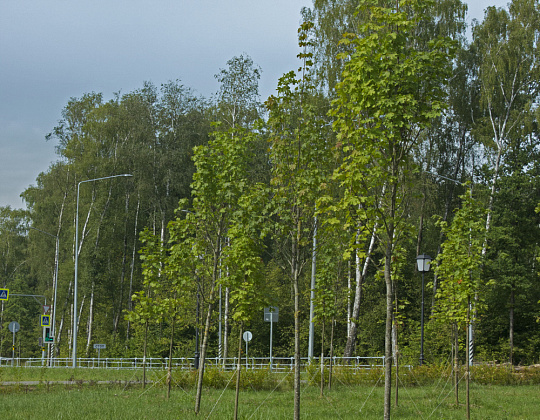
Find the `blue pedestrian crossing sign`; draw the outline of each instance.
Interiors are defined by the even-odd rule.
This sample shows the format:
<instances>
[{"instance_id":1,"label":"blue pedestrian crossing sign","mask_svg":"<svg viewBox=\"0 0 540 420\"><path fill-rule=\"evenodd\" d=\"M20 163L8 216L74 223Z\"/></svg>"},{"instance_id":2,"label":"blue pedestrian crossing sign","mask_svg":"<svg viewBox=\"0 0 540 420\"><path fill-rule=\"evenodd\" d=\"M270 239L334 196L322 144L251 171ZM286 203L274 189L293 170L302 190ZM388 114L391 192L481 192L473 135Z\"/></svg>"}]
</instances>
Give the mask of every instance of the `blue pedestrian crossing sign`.
<instances>
[{"instance_id":1,"label":"blue pedestrian crossing sign","mask_svg":"<svg viewBox=\"0 0 540 420\"><path fill-rule=\"evenodd\" d=\"M50 315L41 315L41 326L44 327L49 327L50 325Z\"/></svg>"},{"instance_id":2,"label":"blue pedestrian crossing sign","mask_svg":"<svg viewBox=\"0 0 540 420\"><path fill-rule=\"evenodd\" d=\"M9 293L9 289L0 289L0 300L8 300Z\"/></svg>"}]
</instances>

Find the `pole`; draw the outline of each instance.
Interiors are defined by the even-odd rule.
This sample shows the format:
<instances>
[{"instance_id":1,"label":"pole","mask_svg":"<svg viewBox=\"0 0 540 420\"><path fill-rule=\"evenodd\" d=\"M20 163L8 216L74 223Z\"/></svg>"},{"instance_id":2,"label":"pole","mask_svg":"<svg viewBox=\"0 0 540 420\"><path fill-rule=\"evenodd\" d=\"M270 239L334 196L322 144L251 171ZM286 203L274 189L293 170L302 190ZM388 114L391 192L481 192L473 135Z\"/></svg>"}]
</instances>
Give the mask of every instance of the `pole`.
<instances>
[{"instance_id":1,"label":"pole","mask_svg":"<svg viewBox=\"0 0 540 420\"><path fill-rule=\"evenodd\" d=\"M199 369L199 284L197 284L197 292L196 313L196 327L195 344L194 365L194 369L197 370Z\"/></svg>"},{"instance_id":2,"label":"pole","mask_svg":"<svg viewBox=\"0 0 540 420\"><path fill-rule=\"evenodd\" d=\"M424 273L422 270L422 290L421 311L421 333L420 354L420 358L419 363L421 367L423 365L424 355L423 344L424 346Z\"/></svg>"},{"instance_id":3,"label":"pole","mask_svg":"<svg viewBox=\"0 0 540 420\"><path fill-rule=\"evenodd\" d=\"M82 182L79 182L77 186L76 211L76 223L75 242L74 253L75 251L74 282L74 306L73 315L74 319L73 326L73 338L72 367L76 369L77 363L76 359L77 349L77 308L78 286L78 236L79 214L79 196L80 186Z\"/></svg>"},{"instance_id":4,"label":"pole","mask_svg":"<svg viewBox=\"0 0 540 420\"><path fill-rule=\"evenodd\" d=\"M52 350L52 355L50 351L49 353L51 358L50 365L53 365L55 346L56 348L55 330L56 310L57 296L58 276L59 254L59 239L56 235L56 242L55 271L54 294L52 320L51 336L53 337Z\"/></svg>"},{"instance_id":5,"label":"pole","mask_svg":"<svg viewBox=\"0 0 540 420\"><path fill-rule=\"evenodd\" d=\"M272 366L273 362L272 355L272 345L273 327L273 314L274 313L270 312L270 371L272 371Z\"/></svg>"},{"instance_id":6,"label":"pole","mask_svg":"<svg viewBox=\"0 0 540 420\"><path fill-rule=\"evenodd\" d=\"M314 315L314 306L316 279L316 257L317 235L317 217L315 217L314 220L313 246L312 255L312 266L311 281L310 304L309 332L308 353L308 357L310 364L312 359L314 356L314 325L313 321Z\"/></svg>"},{"instance_id":7,"label":"pole","mask_svg":"<svg viewBox=\"0 0 540 420\"><path fill-rule=\"evenodd\" d=\"M76 357L77 353L78 313L77 303L78 291L78 256L79 252L78 247L78 236L79 214L79 201L80 185L84 183L108 179L120 177L131 177L131 174L122 174L80 181L77 185L76 214L76 221L75 244L74 250L75 250L74 284L74 296L73 327L73 341L72 364L73 369L77 367Z\"/></svg>"},{"instance_id":8,"label":"pole","mask_svg":"<svg viewBox=\"0 0 540 420\"><path fill-rule=\"evenodd\" d=\"M44 365L45 357L45 328L42 328L42 341L41 345L42 353L42 366ZM47 302L45 297L45 306ZM50 321L49 324L50 326Z\"/></svg>"},{"instance_id":9,"label":"pole","mask_svg":"<svg viewBox=\"0 0 540 420\"><path fill-rule=\"evenodd\" d=\"M472 319L469 319L469 327L468 325L469 331L468 330L469 336L468 354L469 352L468 360L469 366L472 366L474 362L473 360L474 358L474 352L473 331L473 323ZM469 301L469 313L472 314L472 305Z\"/></svg>"},{"instance_id":10,"label":"pole","mask_svg":"<svg viewBox=\"0 0 540 420\"><path fill-rule=\"evenodd\" d=\"M221 364L222 354L222 286L220 283L219 288L219 313L218 334L218 364ZM221 276L221 267L220 269L220 278Z\"/></svg>"},{"instance_id":11,"label":"pole","mask_svg":"<svg viewBox=\"0 0 540 420\"><path fill-rule=\"evenodd\" d=\"M15 350L15 331L13 331L13 335L12 352L12 367L14 366Z\"/></svg>"}]
</instances>

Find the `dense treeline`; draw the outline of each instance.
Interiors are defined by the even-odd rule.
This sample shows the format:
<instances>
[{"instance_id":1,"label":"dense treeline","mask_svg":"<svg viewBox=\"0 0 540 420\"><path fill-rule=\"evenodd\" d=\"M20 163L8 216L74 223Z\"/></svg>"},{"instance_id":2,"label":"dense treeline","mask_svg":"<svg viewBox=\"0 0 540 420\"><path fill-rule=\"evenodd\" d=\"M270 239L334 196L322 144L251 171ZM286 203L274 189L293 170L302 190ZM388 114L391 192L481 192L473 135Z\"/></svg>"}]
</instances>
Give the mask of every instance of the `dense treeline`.
<instances>
[{"instance_id":1,"label":"dense treeline","mask_svg":"<svg viewBox=\"0 0 540 420\"><path fill-rule=\"evenodd\" d=\"M437 256L438 270L427 274L425 361L436 362L447 359L456 336L461 344L459 355L465 361L465 327L473 323L475 361L501 360L517 364L536 363L540 349L538 252L540 187L538 107L540 12L538 0L514 0L507 9L487 8L484 20L473 25L471 41L465 38L465 7L459 0L403 2L398 6L382 1L319 1L302 11L300 71L287 73L279 80L277 94L261 104L258 92L259 69L247 55L232 58L216 76L221 88L211 100L202 98L176 80L158 87L146 82L141 89L106 100L97 92L70 99L48 139L56 143L59 159L37 178L36 185L22 192L28 210L1 209L2 286L14 294L44 295L52 303L55 279L55 238L59 239L55 352L67 358L71 350L74 313L78 313L78 355L94 356L93 343L106 343L108 356L169 356L194 356L196 324L201 332L201 357L235 356L242 329L254 332L249 355L269 355L269 325L263 321L263 306L279 306L279 321L274 328L274 356L308 356L311 277L315 274L315 352L346 356L401 355L414 364L419 357L421 278L414 265L417 254ZM2 304L0 354L11 355L10 321L17 320L23 327L18 335L20 356L38 356L40 306L32 298L14 297ZM80 184L79 227L78 308L73 307L76 200ZM134 175L79 184L83 181L117 174ZM462 299L471 301L472 314L463 313Z\"/></svg>"}]
</instances>

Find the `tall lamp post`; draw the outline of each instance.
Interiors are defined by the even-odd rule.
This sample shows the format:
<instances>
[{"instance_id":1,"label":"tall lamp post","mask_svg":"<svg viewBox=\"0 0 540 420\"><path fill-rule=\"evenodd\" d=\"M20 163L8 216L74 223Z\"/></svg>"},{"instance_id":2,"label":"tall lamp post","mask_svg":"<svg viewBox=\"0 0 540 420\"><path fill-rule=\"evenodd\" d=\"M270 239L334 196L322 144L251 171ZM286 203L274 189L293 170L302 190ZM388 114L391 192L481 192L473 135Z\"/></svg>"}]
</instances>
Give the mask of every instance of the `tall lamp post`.
<instances>
[{"instance_id":1,"label":"tall lamp post","mask_svg":"<svg viewBox=\"0 0 540 420\"><path fill-rule=\"evenodd\" d=\"M424 353L423 349L424 341L424 273L428 272L430 268L431 260L432 260L430 256L426 254L418 255L416 259L417 261L417 265L418 271L422 273L422 289L421 312L421 332L420 353L420 357L419 361L420 367L423 363L424 359Z\"/></svg>"},{"instance_id":2,"label":"tall lamp post","mask_svg":"<svg viewBox=\"0 0 540 420\"><path fill-rule=\"evenodd\" d=\"M38 231L47 235L56 238L55 264L55 269L54 288L53 309L52 314L51 335L54 339L55 335L55 328L56 306L57 295L58 277L59 251L59 237L50 233L44 231L34 227L29 228ZM53 342L53 354L50 356L53 357L54 355L54 348L55 342Z\"/></svg>"},{"instance_id":3,"label":"tall lamp post","mask_svg":"<svg viewBox=\"0 0 540 420\"><path fill-rule=\"evenodd\" d=\"M79 216L78 212L79 208L79 197L80 185L84 183L108 179L120 177L131 177L134 175L128 174L122 174L118 175L115 175L81 181L78 183L77 190L76 213L76 225L75 248L75 256L74 279L74 309L73 338L72 367L76 369L77 363L77 358L76 360L77 350L77 330L78 322L77 307L78 285L78 232Z\"/></svg>"}]
</instances>

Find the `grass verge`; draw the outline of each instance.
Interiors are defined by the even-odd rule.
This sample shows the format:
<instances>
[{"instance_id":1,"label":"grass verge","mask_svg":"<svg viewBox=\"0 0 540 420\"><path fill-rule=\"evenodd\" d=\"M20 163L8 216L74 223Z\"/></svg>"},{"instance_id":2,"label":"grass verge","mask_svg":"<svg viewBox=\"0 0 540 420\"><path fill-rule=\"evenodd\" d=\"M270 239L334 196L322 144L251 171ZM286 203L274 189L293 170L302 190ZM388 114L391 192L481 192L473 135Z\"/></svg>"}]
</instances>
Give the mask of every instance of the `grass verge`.
<instances>
[{"instance_id":1,"label":"grass verge","mask_svg":"<svg viewBox=\"0 0 540 420\"><path fill-rule=\"evenodd\" d=\"M208 418L217 419L232 418L234 407L234 391L230 384L228 389L205 388L202 401L201 413L196 417L193 412L195 391L193 387L181 387L177 382L168 401L164 387L148 386L144 391L140 385L122 385L114 383L99 386L89 382L77 382L67 385L1 386L0 390L4 413L9 413L9 419L29 419L40 418L63 419L183 419ZM337 384L321 398L319 388L304 381L301 399L301 417L307 419L381 419L383 412L383 387L377 386ZM532 385L515 386L485 385L473 384L471 388L472 417L476 419L538 419L538 386ZM392 409L392 419L425 419L430 418L463 419L465 414L464 406L455 407L451 385L445 381L434 385L414 386L402 386L399 391L399 406ZM290 419L293 413L293 394L288 390L255 390L251 388L240 393L240 419ZM464 402L466 398L462 394L459 401Z\"/></svg>"}]
</instances>

